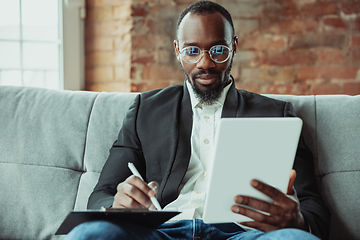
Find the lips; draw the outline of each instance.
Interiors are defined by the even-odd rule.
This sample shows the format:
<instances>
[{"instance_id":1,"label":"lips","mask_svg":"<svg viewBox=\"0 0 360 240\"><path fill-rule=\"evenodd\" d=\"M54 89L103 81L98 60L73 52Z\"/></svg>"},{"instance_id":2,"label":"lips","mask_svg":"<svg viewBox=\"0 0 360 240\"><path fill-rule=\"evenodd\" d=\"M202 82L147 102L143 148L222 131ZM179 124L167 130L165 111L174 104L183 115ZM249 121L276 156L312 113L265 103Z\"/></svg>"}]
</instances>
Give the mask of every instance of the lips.
<instances>
[{"instance_id":1,"label":"lips","mask_svg":"<svg viewBox=\"0 0 360 240\"><path fill-rule=\"evenodd\" d=\"M195 78L197 82L201 84L202 85L209 85L213 84L216 80L217 79L217 75L213 74L203 74L199 75Z\"/></svg>"}]
</instances>

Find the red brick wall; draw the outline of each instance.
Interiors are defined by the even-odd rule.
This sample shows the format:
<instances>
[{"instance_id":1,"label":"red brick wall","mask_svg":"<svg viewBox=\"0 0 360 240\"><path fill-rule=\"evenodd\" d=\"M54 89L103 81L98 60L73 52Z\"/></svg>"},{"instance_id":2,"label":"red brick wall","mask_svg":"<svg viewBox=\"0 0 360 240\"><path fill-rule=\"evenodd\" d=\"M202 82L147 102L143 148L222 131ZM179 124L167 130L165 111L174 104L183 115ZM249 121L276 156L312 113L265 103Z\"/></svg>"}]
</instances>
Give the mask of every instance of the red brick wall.
<instances>
[{"instance_id":1,"label":"red brick wall","mask_svg":"<svg viewBox=\"0 0 360 240\"><path fill-rule=\"evenodd\" d=\"M232 13L236 33L239 37L239 50L234 59L232 74L235 79L237 87L260 93L301 94L360 94L360 0L247 0L217 0ZM86 90L105 91L144 91L176 84L183 84L184 76L174 53L173 46L177 16L192 0L155 0L151 1L139 0L87 0L86 39Z\"/></svg>"}]
</instances>

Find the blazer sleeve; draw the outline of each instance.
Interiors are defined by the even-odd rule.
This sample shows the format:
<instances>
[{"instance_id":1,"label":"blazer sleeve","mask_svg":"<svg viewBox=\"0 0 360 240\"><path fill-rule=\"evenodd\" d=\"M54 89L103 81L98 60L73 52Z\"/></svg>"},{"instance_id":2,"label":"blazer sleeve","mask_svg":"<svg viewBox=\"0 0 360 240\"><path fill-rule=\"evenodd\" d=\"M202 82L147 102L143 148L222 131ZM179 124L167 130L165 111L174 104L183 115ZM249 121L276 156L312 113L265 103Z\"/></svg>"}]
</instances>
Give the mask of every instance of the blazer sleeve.
<instances>
[{"instance_id":1,"label":"blazer sleeve","mask_svg":"<svg viewBox=\"0 0 360 240\"><path fill-rule=\"evenodd\" d=\"M99 209L102 207L111 207L117 190L117 185L131 175L131 173L127 166L128 161L133 161L142 176L144 173L144 158L141 147L141 144L136 132L137 128L137 116L140 103L140 95L138 95L129 110L123 122L123 125L120 131L117 139L110 150L109 156L101 172L99 180L92 193L89 198L87 209Z\"/></svg>"},{"instance_id":2,"label":"blazer sleeve","mask_svg":"<svg viewBox=\"0 0 360 240\"><path fill-rule=\"evenodd\" d=\"M313 157L310 149L306 145L303 136L301 134L294 164L294 168L297 174L297 176L294 184L300 203L300 209L304 217L311 229L311 233L322 239L327 239L328 237L330 222L330 212L321 197L315 176ZM285 107L284 115L290 117L295 117L296 115L293 107L291 103L287 103Z\"/></svg>"}]
</instances>

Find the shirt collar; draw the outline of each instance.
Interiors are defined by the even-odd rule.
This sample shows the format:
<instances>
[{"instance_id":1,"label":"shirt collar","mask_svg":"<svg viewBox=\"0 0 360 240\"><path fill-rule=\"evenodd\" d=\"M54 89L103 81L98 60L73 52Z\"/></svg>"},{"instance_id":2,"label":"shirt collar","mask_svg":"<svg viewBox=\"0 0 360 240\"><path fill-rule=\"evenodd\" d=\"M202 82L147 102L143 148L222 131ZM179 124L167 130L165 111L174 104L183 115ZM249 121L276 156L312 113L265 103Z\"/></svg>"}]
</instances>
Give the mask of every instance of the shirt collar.
<instances>
[{"instance_id":1,"label":"shirt collar","mask_svg":"<svg viewBox=\"0 0 360 240\"><path fill-rule=\"evenodd\" d=\"M186 80L186 83L188 91L189 91L192 108L193 109L198 106L202 108L201 100L196 96L192 86L188 80ZM228 92L230 88L233 83L233 81L231 78L231 83L229 84L225 87L224 88L220 96L220 97L214 102L219 104L223 107Z\"/></svg>"}]
</instances>

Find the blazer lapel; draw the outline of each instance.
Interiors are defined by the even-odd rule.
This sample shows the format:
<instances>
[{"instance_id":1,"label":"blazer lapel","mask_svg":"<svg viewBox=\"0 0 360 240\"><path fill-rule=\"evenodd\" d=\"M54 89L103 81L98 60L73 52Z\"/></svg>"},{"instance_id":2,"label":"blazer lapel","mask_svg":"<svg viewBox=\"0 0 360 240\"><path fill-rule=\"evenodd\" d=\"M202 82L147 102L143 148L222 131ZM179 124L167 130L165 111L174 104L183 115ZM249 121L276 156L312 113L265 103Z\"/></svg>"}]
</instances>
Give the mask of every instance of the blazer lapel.
<instances>
[{"instance_id":1,"label":"blazer lapel","mask_svg":"<svg viewBox=\"0 0 360 240\"><path fill-rule=\"evenodd\" d=\"M239 117L237 116L238 110L238 108L240 104L238 93L238 91L235 87L235 82L233 82L229 90L226 98L225 101L222 113L222 118L230 118Z\"/></svg>"},{"instance_id":2,"label":"blazer lapel","mask_svg":"<svg viewBox=\"0 0 360 240\"><path fill-rule=\"evenodd\" d=\"M183 178L187 170L190 159L191 153L191 142L192 120L193 122L192 115L193 115L192 110L189 93L187 89L186 84L184 84L183 96L182 97L179 111L179 120L180 118L178 133L177 146L174 160L169 170L169 174L163 187L163 190L161 196L161 202L163 206L175 200L178 195L178 189Z\"/></svg>"}]
</instances>

